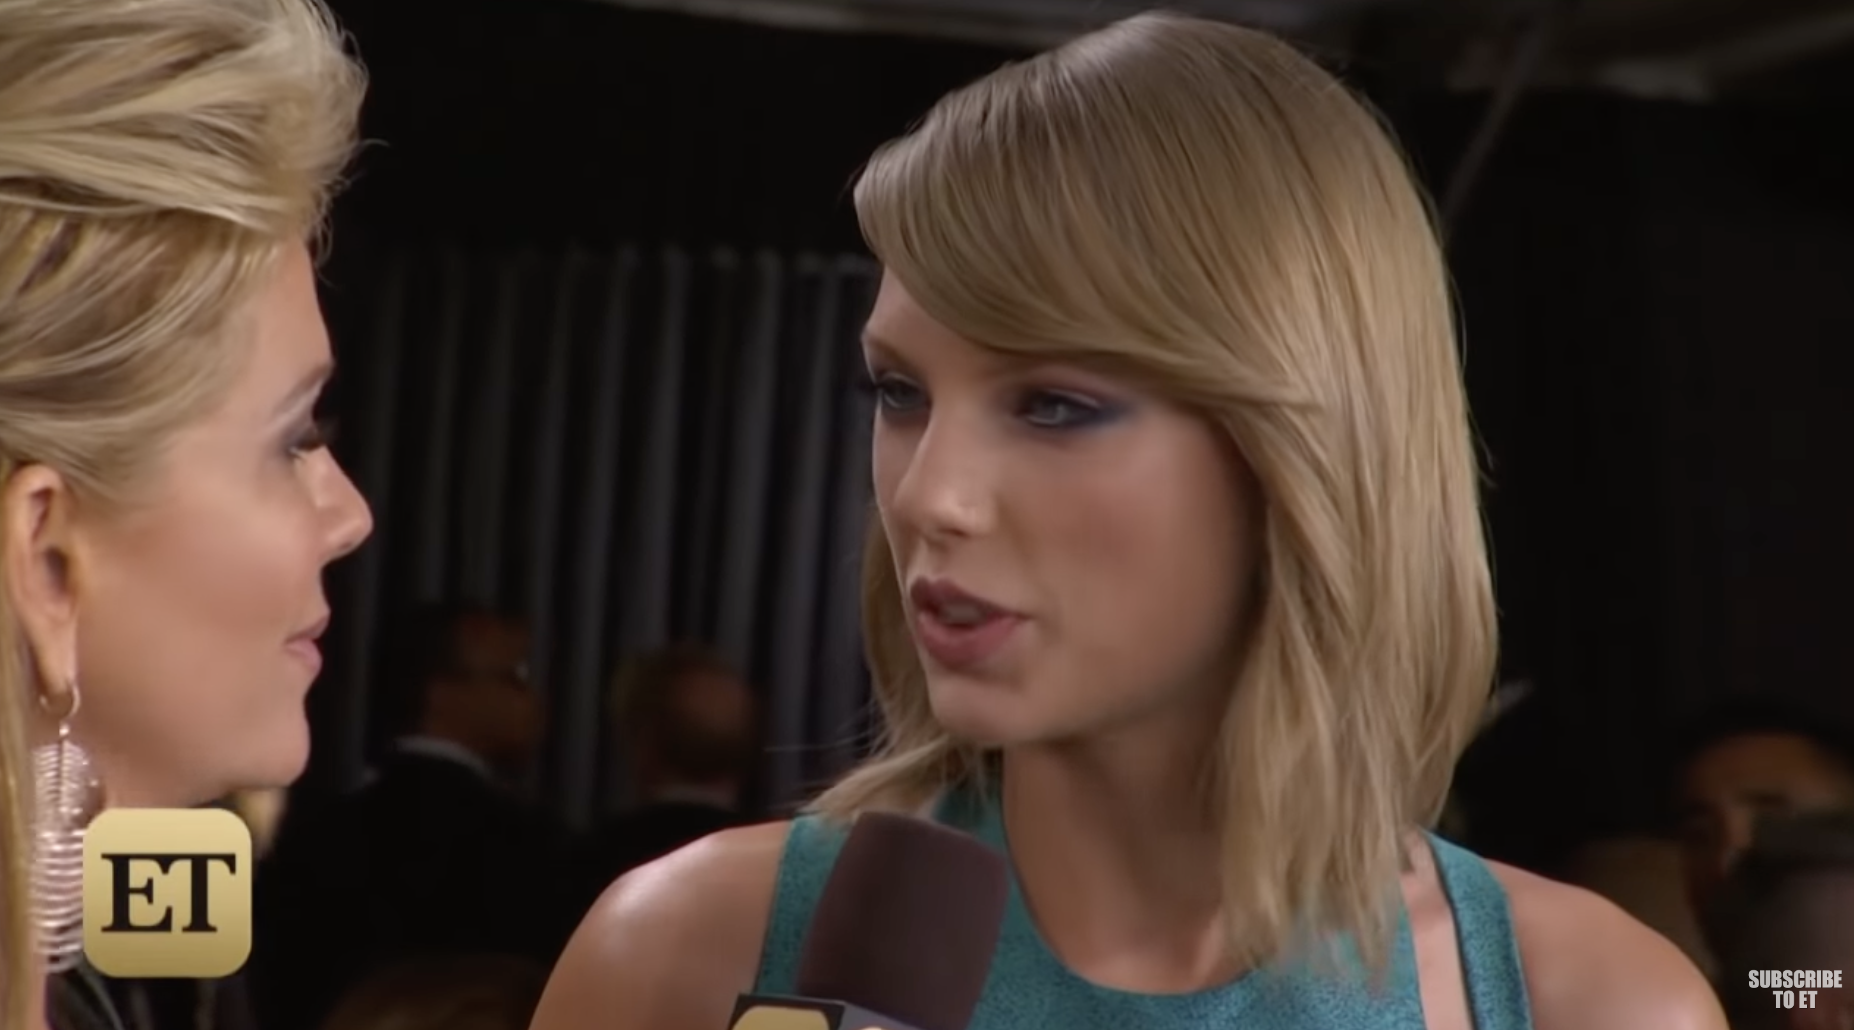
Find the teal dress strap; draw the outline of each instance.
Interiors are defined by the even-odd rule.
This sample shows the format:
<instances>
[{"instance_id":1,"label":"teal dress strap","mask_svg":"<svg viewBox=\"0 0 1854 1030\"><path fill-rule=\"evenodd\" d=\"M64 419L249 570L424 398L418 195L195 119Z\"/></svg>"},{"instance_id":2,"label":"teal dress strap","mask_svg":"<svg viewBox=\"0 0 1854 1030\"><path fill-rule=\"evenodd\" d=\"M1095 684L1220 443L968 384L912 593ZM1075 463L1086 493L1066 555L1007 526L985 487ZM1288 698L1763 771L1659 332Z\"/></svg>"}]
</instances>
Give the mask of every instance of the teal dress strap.
<instances>
[{"instance_id":1,"label":"teal dress strap","mask_svg":"<svg viewBox=\"0 0 1854 1030\"><path fill-rule=\"evenodd\" d=\"M812 913L825 888L847 834L847 825L832 823L817 815L801 815L792 821L780 864L755 989L756 993L789 994L795 991L797 968Z\"/></svg>"},{"instance_id":2,"label":"teal dress strap","mask_svg":"<svg viewBox=\"0 0 1854 1030\"><path fill-rule=\"evenodd\" d=\"M1437 865L1440 881L1453 913L1463 974L1474 1030L1533 1030L1530 1003L1508 897L1486 862L1476 855L1433 834L1428 837Z\"/></svg>"}]
</instances>

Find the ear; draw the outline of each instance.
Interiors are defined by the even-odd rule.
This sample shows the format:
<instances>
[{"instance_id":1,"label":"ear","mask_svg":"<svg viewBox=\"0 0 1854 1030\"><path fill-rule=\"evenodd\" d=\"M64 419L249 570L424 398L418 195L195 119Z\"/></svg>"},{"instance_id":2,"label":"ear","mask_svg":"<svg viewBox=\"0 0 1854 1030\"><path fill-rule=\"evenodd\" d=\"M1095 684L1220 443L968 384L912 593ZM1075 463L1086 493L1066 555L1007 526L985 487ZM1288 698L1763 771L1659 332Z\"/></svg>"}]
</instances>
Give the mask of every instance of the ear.
<instances>
[{"instance_id":1,"label":"ear","mask_svg":"<svg viewBox=\"0 0 1854 1030\"><path fill-rule=\"evenodd\" d=\"M63 475L46 465L30 464L16 470L0 490L0 528L4 531L3 561L7 599L22 628L39 683L59 692L76 676L76 600L72 572L75 497Z\"/></svg>"}]
</instances>

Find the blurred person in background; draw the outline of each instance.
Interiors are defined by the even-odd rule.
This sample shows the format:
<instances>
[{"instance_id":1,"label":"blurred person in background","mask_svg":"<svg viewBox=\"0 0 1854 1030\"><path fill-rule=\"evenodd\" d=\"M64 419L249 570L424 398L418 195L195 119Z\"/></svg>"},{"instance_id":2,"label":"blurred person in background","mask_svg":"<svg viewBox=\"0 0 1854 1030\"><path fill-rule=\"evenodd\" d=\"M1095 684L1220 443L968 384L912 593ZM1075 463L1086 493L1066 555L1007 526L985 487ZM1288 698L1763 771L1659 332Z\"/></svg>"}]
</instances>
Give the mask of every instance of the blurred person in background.
<instances>
[{"instance_id":1,"label":"blurred person in background","mask_svg":"<svg viewBox=\"0 0 1854 1030\"><path fill-rule=\"evenodd\" d=\"M371 775L376 781L405 776L415 779L437 771L471 773L441 782L469 788L498 787L493 797L504 798L530 771L545 733L543 701L530 672L531 632L523 619L486 606L463 602L442 602L413 606L387 634L374 692L380 700L375 724L387 737Z\"/></svg>"},{"instance_id":2,"label":"blurred person in background","mask_svg":"<svg viewBox=\"0 0 1854 1030\"><path fill-rule=\"evenodd\" d=\"M1674 812L1685 854L1684 868L1687 891L1695 912L1703 913L1717 887L1751 839L1757 821L1767 818L1854 807L1854 745L1833 720L1768 702L1742 701L1718 707L1687 729L1674 756L1672 792Z\"/></svg>"},{"instance_id":3,"label":"blurred person in background","mask_svg":"<svg viewBox=\"0 0 1854 1030\"><path fill-rule=\"evenodd\" d=\"M314 1026L350 987L374 971L403 960L445 954L503 954L549 964L570 932L567 832L549 813L518 795L514 785L534 758L542 736L542 703L529 672L530 633L522 620L474 604L442 603L418 606L386 637L379 681L390 739L371 777L360 789L287 818L269 860L259 871L257 889L259 920L252 962L256 1003L264 1030L301 1030Z\"/></svg>"},{"instance_id":4,"label":"blurred person in background","mask_svg":"<svg viewBox=\"0 0 1854 1030\"><path fill-rule=\"evenodd\" d=\"M1684 887L1684 852L1680 842L1662 837L1642 834L1607 837L1589 842L1574 850L1564 867L1562 879L1606 897L1634 917L1675 944L1704 972L1710 974L1715 965Z\"/></svg>"},{"instance_id":5,"label":"blurred person in background","mask_svg":"<svg viewBox=\"0 0 1854 1030\"><path fill-rule=\"evenodd\" d=\"M598 901L552 975L535 1030L706 1030L725 1025L740 992L792 993L807 927L852 820L868 811L918 811L1008 855L1016 880L972 1030L1430 1027L1487 1030L1719 1030L1723 1021L1707 983L1675 947L1595 895L1488 861L1427 833L1494 688L1496 616L1447 272L1429 206L1383 123L1333 76L1277 38L1225 23L1154 12L1118 22L948 94L910 132L872 155L854 185L855 212L884 273L864 334L875 505L863 567L863 628L884 729L879 750L794 820L727 830L627 875Z\"/></svg>"},{"instance_id":6,"label":"blurred person in background","mask_svg":"<svg viewBox=\"0 0 1854 1030\"><path fill-rule=\"evenodd\" d=\"M309 754L304 698L322 665L317 640L329 615L321 574L371 533L370 510L330 454L315 410L333 359L316 292L312 249L330 192L351 153L364 82L324 8L311 0L10 0L0 4L0 578L0 1026L22 1030L120 1028L125 1017L80 955L80 863L69 863L99 807L196 807L241 789L286 786L300 775Z\"/></svg>"},{"instance_id":7,"label":"blurred person in background","mask_svg":"<svg viewBox=\"0 0 1854 1030\"><path fill-rule=\"evenodd\" d=\"M705 647L684 643L652 651L624 664L614 677L611 710L615 732L624 745L632 785L640 802L634 809L595 828L585 840L581 856L582 912L617 876L710 834L745 822L744 793L759 755L756 701L749 686L730 664Z\"/></svg>"},{"instance_id":8,"label":"blurred person in background","mask_svg":"<svg viewBox=\"0 0 1854 1030\"><path fill-rule=\"evenodd\" d=\"M1703 922L1718 960L1720 990L1735 1030L1854 1030L1854 812L1820 812L1772 819L1760 824L1751 843L1721 882ZM1795 1008L1780 1006L1771 988L1750 986L1751 970L1807 970L1840 971L1842 986L1792 989L1815 992L1806 1002L1799 995Z\"/></svg>"},{"instance_id":9,"label":"blurred person in background","mask_svg":"<svg viewBox=\"0 0 1854 1030\"><path fill-rule=\"evenodd\" d=\"M546 981L546 967L530 961L500 956L460 956L410 961L389 967L363 981L344 998L317 1030L526 1030Z\"/></svg>"}]
</instances>

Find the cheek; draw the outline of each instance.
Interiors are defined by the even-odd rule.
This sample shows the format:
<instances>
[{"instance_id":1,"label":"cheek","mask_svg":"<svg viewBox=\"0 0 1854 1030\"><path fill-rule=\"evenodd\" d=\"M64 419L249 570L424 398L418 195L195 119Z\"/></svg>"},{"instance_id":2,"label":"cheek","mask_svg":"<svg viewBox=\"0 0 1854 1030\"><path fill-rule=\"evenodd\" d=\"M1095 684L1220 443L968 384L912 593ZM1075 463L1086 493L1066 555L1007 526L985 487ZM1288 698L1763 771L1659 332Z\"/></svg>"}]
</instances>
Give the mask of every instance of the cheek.
<instances>
[{"instance_id":1,"label":"cheek","mask_svg":"<svg viewBox=\"0 0 1854 1030\"><path fill-rule=\"evenodd\" d=\"M96 554L98 573L80 598L80 678L91 718L84 728L107 755L112 779L168 785L211 784L225 776L237 785L268 778L256 768L267 750L283 758L301 748L302 697L309 671L284 650L288 636L316 614L319 580L307 521L291 507L225 492L198 497L144 522L133 536L113 542Z\"/></svg>"},{"instance_id":2,"label":"cheek","mask_svg":"<svg viewBox=\"0 0 1854 1030\"><path fill-rule=\"evenodd\" d=\"M1055 600L1066 644L1074 648L1081 667L1113 679L1103 689L1143 683L1160 690L1201 676L1228 645L1249 563L1243 551L1243 516L1229 470L1218 453L1206 445L1204 455L1182 446L1127 464L1114 464L1112 475L1069 479L1070 490L1044 489L1045 524L1054 528L1043 544L1063 549L1064 555L1045 555L1044 562L1072 570L1086 581L1062 582Z\"/></svg>"},{"instance_id":3,"label":"cheek","mask_svg":"<svg viewBox=\"0 0 1854 1030\"><path fill-rule=\"evenodd\" d=\"M878 421L871 438L871 484L878 511L882 518L885 532L892 534L903 527L894 524L890 517L893 499L900 483L906 473L913 454L913 437L886 427Z\"/></svg>"}]
</instances>

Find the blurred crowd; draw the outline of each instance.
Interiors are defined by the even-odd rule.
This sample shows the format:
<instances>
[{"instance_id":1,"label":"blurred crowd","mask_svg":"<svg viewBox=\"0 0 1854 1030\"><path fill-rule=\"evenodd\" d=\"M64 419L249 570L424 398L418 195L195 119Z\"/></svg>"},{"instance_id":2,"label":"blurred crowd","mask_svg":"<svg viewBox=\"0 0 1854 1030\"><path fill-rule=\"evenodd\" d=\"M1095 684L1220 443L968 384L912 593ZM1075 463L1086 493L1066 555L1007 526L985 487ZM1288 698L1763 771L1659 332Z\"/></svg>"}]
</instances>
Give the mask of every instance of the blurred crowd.
<instances>
[{"instance_id":1,"label":"blurred crowd","mask_svg":"<svg viewBox=\"0 0 1854 1030\"><path fill-rule=\"evenodd\" d=\"M1687 733L1669 774L1669 832L1601 840L1582 848L1564 872L1564 878L1602 894L1677 944L1710 976L1735 1030L1847 1030L1849 987L1816 989L1809 998L1784 998L1753 982L1751 971L1820 970L1854 973L1854 743L1832 724L1814 715L1767 704L1736 704L1712 713Z\"/></svg>"}]
</instances>

